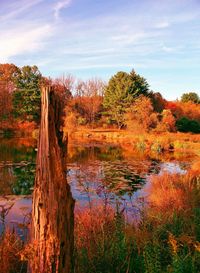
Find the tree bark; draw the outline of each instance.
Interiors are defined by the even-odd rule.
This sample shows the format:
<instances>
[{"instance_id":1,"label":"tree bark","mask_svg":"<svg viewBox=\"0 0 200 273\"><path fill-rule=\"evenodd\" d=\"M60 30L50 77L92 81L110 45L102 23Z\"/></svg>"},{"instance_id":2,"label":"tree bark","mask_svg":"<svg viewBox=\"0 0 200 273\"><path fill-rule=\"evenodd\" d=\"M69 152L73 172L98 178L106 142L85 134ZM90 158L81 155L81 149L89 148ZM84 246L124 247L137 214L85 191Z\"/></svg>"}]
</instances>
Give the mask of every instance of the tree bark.
<instances>
[{"instance_id":1,"label":"tree bark","mask_svg":"<svg viewBox=\"0 0 200 273\"><path fill-rule=\"evenodd\" d=\"M33 196L32 219L32 236L34 244L34 257L30 263L31 273L67 273L72 272L73 264L74 226L74 201L68 184L66 180L65 157L64 149L67 145L63 141L60 126L62 125L60 103L59 97L52 88L42 87L41 112L41 120L38 148L35 184Z\"/></svg>"}]
</instances>

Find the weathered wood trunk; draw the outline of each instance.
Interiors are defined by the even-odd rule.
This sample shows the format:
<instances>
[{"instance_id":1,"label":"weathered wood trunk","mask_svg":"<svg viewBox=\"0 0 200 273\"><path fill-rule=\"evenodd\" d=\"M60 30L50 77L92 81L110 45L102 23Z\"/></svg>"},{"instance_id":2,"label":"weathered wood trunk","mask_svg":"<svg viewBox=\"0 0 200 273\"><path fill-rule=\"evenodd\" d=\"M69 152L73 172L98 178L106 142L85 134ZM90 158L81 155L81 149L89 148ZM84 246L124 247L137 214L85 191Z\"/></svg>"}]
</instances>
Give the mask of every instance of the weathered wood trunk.
<instances>
[{"instance_id":1,"label":"weathered wood trunk","mask_svg":"<svg viewBox=\"0 0 200 273\"><path fill-rule=\"evenodd\" d=\"M34 191L33 196L32 225L32 234L35 250L35 256L30 263L31 273L65 273L72 272L73 251L74 237L73 231L74 229L74 201L69 186L66 180L65 165L64 148L67 146L63 143L62 134L59 130L61 123L60 113L61 113L60 105L58 97L51 88L43 87L42 92L41 121L38 148L36 174Z\"/></svg>"}]
</instances>

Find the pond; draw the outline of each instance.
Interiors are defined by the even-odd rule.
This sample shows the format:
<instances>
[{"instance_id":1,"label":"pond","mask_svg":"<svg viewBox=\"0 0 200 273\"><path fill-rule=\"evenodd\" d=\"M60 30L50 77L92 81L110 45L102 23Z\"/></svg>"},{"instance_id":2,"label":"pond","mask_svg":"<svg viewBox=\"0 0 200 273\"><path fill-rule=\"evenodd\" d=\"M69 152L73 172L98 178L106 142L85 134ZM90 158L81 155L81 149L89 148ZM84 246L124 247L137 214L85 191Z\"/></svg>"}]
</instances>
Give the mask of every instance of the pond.
<instances>
[{"instance_id":1,"label":"pond","mask_svg":"<svg viewBox=\"0 0 200 273\"><path fill-rule=\"evenodd\" d=\"M181 153L155 154L147 154L141 151L136 151L131 147L123 147L116 145L92 142L84 144L74 143L69 144L66 171L66 175L71 187L73 196L76 201L76 210L94 207L100 204L104 206L110 205L119 212L123 210L128 219L136 219L141 205L144 201L147 193L144 189L148 186L150 175L160 175L164 172L177 173L185 173L194 159L194 155ZM7 226L15 228L22 237L26 236L26 226L30 219L31 205L32 200L31 195L33 188L35 171L36 149L36 141L28 138L13 138L11 139L0 139L0 233Z\"/></svg>"}]
</instances>

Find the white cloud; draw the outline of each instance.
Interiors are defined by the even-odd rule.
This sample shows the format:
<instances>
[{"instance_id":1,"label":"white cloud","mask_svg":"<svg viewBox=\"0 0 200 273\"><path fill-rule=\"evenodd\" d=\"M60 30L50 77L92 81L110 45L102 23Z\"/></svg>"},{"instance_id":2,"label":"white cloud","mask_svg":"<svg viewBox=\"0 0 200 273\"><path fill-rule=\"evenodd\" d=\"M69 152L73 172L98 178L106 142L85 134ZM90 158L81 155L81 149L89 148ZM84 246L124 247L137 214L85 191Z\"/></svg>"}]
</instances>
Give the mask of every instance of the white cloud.
<instances>
[{"instance_id":1,"label":"white cloud","mask_svg":"<svg viewBox=\"0 0 200 273\"><path fill-rule=\"evenodd\" d=\"M165 46L163 46L162 49L164 52L170 53L174 51L175 49L171 47Z\"/></svg>"},{"instance_id":2,"label":"white cloud","mask_svg":"<svg viewBox=\"0 0 200 273\"><path fill-rule=\"evenodd\" d=\"M145 32L139 30L136 34L136 31L133 35L132 33L125 34L113 36L112 35L111 40L112 40L121 44L131 44L136 42L146 37L146 33L143 33Z\"/></svg>"},{"instance_id":3,"label":"white cloud","mask_svg":"<svg viewBox=\"0 0 200 273\"><path fill-rule=\"evenodd\" d=\"M146 68L145 64L137 62L131 63L118 63L108 64L104 63L100 64L80 64L80 62L75 64L71 63L63 64L58 64L54 62L52 67L58 71L70 71L75 70L75 71L80 70L84 70L103 69L113 69L117 68L122 69L129 68L127 69L136 68Z\"/></svg>"},{"instance_id":4,"label":"white cloud","mask_svg":"<svg viewBox=\"0 0 200 273\"><path fill-rule=\"evenodd\" d=\"M14 18L24 12L36 5L44 1L45 0L34 0L30 1L22 1L16 5L16 2L15 4L10 6L10 10L6 11L7 12L2 15L0 13L0 21L4 21L13 19Z\"/></svg>"},{"instance_id":5,"label":"white cloud","mask_svg":"<svg viewBox=\"0 0 200 273\"><path fill-rule=\"evenodd\" d=\"M161 29L168 28L170 25L171 24L167 21L162 21L158 23L157 23L155 27L159 29Z\"/></svg>"},{"instance_id":6,"label":"white cloud","mask_svg":"<svg viewBox=\"0 0 200 273\"><path fill-rule=\"evenodd\" d=\"M47 25L39 26L30 26L25 29L21 27L15 28L9 31L8 30L0 32L1 39L0 48L1 55L0 56L0 62L7 62L12 57L23 54L28 53L34 52L44 47L44 43L45 39L51 35L53 31L53 29L50 25L46 24Z\"/></svg>"},{"instance_id":7,"label":"white cloud","mask_svg":"<svg viewBox=\"0 0 200 273\"><path fill-rule=\"evenodd\" d=\"M58 19L60 14L60 11L65 8L69 6L71 4L71 0L65 0L61 1L58 1L54 7L54 15L55 19Z\"/></svg>"}]
</instances>

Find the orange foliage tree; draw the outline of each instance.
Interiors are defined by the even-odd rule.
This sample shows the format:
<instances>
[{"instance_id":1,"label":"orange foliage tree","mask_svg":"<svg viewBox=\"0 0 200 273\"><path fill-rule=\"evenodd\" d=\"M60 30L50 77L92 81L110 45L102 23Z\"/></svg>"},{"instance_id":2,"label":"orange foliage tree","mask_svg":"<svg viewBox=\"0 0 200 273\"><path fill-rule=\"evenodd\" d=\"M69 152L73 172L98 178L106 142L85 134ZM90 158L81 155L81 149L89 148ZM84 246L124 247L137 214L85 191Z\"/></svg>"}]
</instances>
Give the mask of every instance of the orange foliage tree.
<instances>
[{"instance_id":1,"label":"orange foliage tree","mask_svg":"<svg viewBox=\"0 0 200 273\"><path fill-rule=\"evenodd\" d=\"M197 104L190 101L188 102L182 102L178 101L176 102L168 102L167 101L165 109L170 109L172 113L173 113L176 118L177 119L181 119L179 118L185 117L192 120L196 120L196 121L200 122L200 104Z\"/></svg>"},{"instance_id":2,"label":"orange foliage tree","mask_svg":"<svg viewBox=\"0 0 200 273\"><path fill-rule=\"evenodd\" d=\"M19 68L18 68L13 64L0 64L0 119L10 119L11 117L13 107L12 106L12 94L15 89L15 85L14 80L16 76L19 72Z\"/></svg>"},{"instance_id":3,"label":"orange foliage tree","mask_svg":"<svg viewBox=\"0 0 200 273\"><path fill-rule=\"evenodd\" d=\"M153 107L150 99L149 98L142 95L136 99L135 100L131 107L129 109L126 115L126 124L129 129L134 129L139 128L137 129L147 131L151 128L154 127L157 123L157 116L153 111Z\"/></svg>"},{"instance_id":4,"label":"orange foliage tree","mask_svg":"<svg viewBox=\"0 0 200 273\"><path fill-rule=\"evenodd\" d=\"M85 118L86 122L90 123L94 123L96 118L100 112L103 99L103 95L104 87L105 85L103 81L99 79L90 79L90 80L83 82L85 81L78 81L76 88L76 93L74 99L76 112L77 111L81 117Z\"/></svg>"},{"instance_id":5,"label":"orange foliage tree","mask_svg":"<svg viewBox=\"0 0 200 273\"><path fill-rule=\"evenodd\" d=\"M64 75L52 81L52 85L53 85L55 91L58 92L62 100L66 103L69 98L71 98L74 87L75 81L75 77L70 74L66 75Z\"/></svg>"},{"instance_id":6,"label":"orange foliage tree","mask_svg":"<svg viewBox=\"0 0 200 273\"><path fill-rule=\"evenodd\" d=\"M161 132L175 132L176 130L176 120L171 111L172 110L166 109L164 109L161 114L160 116L160 120L161 119L156 128L156 131Z\"/></svg>"}]
</instances>

